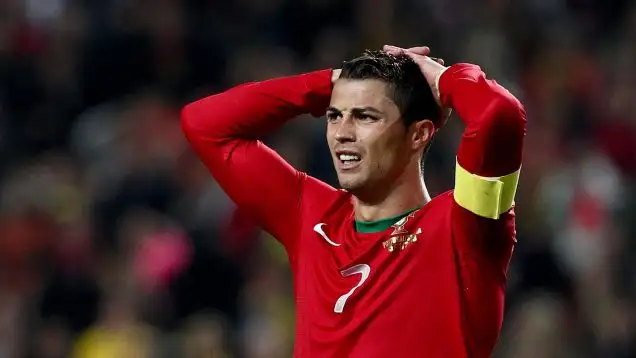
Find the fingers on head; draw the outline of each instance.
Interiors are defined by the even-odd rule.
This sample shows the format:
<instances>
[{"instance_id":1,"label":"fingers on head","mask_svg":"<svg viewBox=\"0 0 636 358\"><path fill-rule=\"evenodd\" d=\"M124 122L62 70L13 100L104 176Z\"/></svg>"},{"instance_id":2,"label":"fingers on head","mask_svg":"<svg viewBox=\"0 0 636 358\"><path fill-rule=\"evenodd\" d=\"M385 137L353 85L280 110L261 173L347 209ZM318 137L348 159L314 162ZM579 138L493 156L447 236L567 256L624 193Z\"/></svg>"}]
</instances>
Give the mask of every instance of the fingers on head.
<instances>
[{"instance_id":1,"label":"fingers on head","mask_svg":"<svg viewBox=\"0 0 636 358\"><path fill-rule=\"evenodd\" d=\"M420 46L416 47L412 47L407 49L407 51L417 54L421 55L426 56L430 54L430 48L426 46Z\"/></svg>"},{"instance_id":2,"label":"fingers on head","mask_svg":"<svg viewBox=\"0 0 636 358\"><path fill-rule=\"evenodd\" d=\"M384 45L383 48L384 51L395 56L399 55L404 54L405 50L399 47L394 46L390 45Z\"/></svg>"},{"instance_id":3,"label":"fingers on head","mask_svg":"<svg viewBox=\"0 0 636 358\"><path fill-rule=\"evenodd\" d=\"M406 55L413 59L417 59L419 55L420 56L429 56L430 52L430 48L426 46L413 47L406 49L399 47L391 45L384 45L383 50L395 56L402 55ZM444 65L444 60L439 58L431 58L440 64Z\"/></svg>"}]
</instances>

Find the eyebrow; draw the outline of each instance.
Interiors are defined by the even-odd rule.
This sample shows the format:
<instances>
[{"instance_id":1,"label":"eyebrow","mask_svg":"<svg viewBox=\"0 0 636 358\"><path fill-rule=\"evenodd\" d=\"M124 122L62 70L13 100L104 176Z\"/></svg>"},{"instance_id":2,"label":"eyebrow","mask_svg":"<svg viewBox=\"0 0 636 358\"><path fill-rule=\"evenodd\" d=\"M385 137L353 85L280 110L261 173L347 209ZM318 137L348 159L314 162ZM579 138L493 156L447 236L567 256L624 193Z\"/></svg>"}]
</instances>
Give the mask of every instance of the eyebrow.
<instances>
[{"instance_id":1,"label":"eyebrow","mask_svg":"<svg viewBox=\"0 0 636 358\"><path fill-rule=\"evenodd\" d=\"M374 107L366 106L368 107L355 107L351 109L352 112L356 112L360 113L365 112L373 112L378 114L382 114L382 112ZM332 106L329 106L326 111L329 112L334 112L338 113L342 111L341 110Z\"/></svg>"}]
</instances>

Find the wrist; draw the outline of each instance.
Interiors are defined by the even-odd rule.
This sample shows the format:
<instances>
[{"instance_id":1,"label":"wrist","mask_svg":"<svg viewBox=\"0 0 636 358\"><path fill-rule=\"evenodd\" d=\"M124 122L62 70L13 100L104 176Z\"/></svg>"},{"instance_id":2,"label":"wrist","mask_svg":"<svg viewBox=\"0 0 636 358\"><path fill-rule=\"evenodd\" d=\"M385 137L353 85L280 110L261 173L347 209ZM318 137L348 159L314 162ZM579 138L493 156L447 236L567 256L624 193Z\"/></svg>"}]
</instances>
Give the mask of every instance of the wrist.
<instances>
[{"instance_id":1,"label":"wrist","mask_svg":"<svg viewBox=\"0 0 636 358\"><path fill-rule=\"evenodd\" d=\"M444 108L444 106L441 100L441 98L440 85L439 87L441 77L443 74L448 68L449 67L445 67L439 71L436 75L433 82L432 87L434 97L440 107Z\"/></svg>"},{"instance_id":2,"label":"wrist","mask_svg":"<svg viewBox=\"0 0 636 358\"><path fill-rule=\"evenodd\" d=\"M340 69L333 69L332 71L331 80L332 84L334 84L339 78L342 70Z\"/></svg>"}]
</instances>

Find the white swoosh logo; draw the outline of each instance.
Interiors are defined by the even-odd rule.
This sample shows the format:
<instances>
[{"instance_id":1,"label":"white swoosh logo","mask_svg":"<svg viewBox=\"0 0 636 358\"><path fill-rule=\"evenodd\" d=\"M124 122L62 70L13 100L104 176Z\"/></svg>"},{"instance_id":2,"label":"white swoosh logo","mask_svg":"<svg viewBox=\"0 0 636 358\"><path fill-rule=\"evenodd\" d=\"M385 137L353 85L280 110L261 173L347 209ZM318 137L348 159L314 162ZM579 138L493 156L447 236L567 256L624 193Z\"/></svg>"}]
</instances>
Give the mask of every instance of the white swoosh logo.
<instances>
[{"instance_id":1,"label":"white swoosh logo","mask_svg":"<svg viewBox=\"0 0 636 358\"><path fill-rule=\"evenodd\" d=\"M314 226L313 230L317 233L328 243L333 246L337 247L341 245L341 244L336 243L329 239L328 237L325 233L322 228L322 226L327 225L324 223L319 223Z\"/></svg>"}]
</instances>

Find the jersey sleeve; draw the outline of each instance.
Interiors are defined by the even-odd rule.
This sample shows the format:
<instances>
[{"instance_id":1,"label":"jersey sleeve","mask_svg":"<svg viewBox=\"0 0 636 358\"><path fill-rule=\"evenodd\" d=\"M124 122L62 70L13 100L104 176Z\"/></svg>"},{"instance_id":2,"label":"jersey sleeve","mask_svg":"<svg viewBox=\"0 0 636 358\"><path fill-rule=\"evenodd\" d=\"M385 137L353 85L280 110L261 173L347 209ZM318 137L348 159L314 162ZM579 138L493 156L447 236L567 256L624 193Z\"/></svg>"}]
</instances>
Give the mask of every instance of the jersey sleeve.
<instances>
[{"instance_id":1,"label":"jersey sleeve","mask_svg":"<svg viewBox=\"0 0 636 358\"><path fill-rule=\"evenodd\" d=\"M469 212L480 217L491 219L497 219L512 208L521 166L523 142L526 129L526 114L520 102L509 92L493 80L487 79L479 67L471 64L457 64L446 69L439 79L440 100L444 106L454 109L465 124L457 155L456 166L455 185L453 195L456 203Z\"/></svg>"},{"instance_id":2,"label":"jersey sleeve","mask_svg":"<svg viewBox=\"0 0 636 358\"><path fill-rule=\"evenodd\" d=\"M295 169L259 139L277 129L287 121L301 114L311 113L317 116L323 114L329 102L331 91L331 69L306 74L241 85L219 94L208 97L186 105L182 111L182 129L189 142L219 184L234 202L256 220L267 231L283 243L288 252L294 249L302 218L301 208L307 175ZM322 189L328 190L325 184Z\"/></svg>"}]
</instances>

